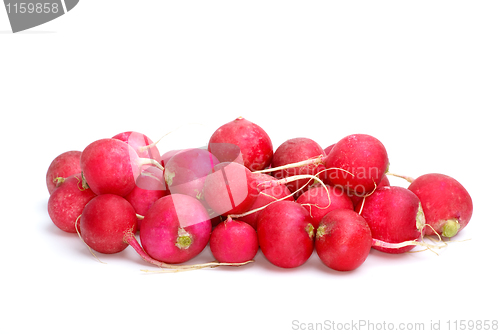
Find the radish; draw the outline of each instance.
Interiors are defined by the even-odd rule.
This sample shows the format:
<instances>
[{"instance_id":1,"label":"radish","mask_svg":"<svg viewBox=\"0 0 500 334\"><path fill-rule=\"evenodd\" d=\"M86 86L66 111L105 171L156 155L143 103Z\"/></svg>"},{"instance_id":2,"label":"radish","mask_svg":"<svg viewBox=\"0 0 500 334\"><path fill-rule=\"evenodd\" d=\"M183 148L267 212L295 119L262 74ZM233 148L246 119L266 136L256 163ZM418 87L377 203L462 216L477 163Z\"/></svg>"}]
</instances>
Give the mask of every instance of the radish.
<instances>
[{"instance_id":1,"label":"radish","mask_svg":"<svg viewBox=\"0 0 500 334\"><path fill-rule=\"evenodd\" d=\"M255 201L259 191L257 187L257 182L255 177L249 169L242 165L235 162L223 162L214 166L214 172L206 177L203 189L203 199L213 211L215 215L225 215L242 213L248 210Z\"/></svg>"},{"instance_id":2,"label":"radish","mask_svg":"<svg viewBox=\"0 0 500 334\"><path fill-rule=\"evenodd\" d=\"M81 172L80 163L81 151L74 150L65 152L57 156L50 164L46 174L46 184L50 195L54 190L60 183L64 182L64 179L70 176Z\"/></svg>"},{"instance_id":3,"label":"radish","mask_svg":"<svg viewBox=\"0 0 500 334\"><path fill-rule=\"evenodd\" d=\"M264 187L258 194L255 201L251 207L249 207L248 211L251 211L255 209L260 208L275 201L275 200L287 197L285 200L294 201L290 191L285 184L279 184L277 183L271 186ZM245 222L251 226L256 230L258 218L261 212L262 211L258 211L244 216L239 217L238 220ZM254 175L258 184L259 183L265 181L277 181L277 179L267 174L259 173ZM261 188L257 185L258 189Z\"/></svg>"},{"instance_id":4,"label":"radish","mask_svg":"<svg viewBox=\"0 0 500 334\"><path fill-rule=\"evenodd\" d=\"M328 155L331 150L335 145L336 144L333 144L329 146L324 149L325 155Z\"/></svg>"},{"instance_id":5,"label":"radish","mask_svg":"<svg viewBox=\"0 0 500 334\"><path fill-rule=\"evenodd\" d=\"M212 227L209 215L200 201L193 197L182 194L173 194L158 199L149 210L145 216L141 224L140 240L145 252L155 259L159 261L172 264L185 262L191 259L200 253L208 243Z\"/></svg>"},{"instance_id":6,"label":"radish","mask_svg":"<svg viewBox=\"0 0 500 334\"><path fill-rule=\"evenodd\" d=\"M406 188L395 186L386 186L378 189L371 195L365 198L365 201L357 204L356 211L359 212L362 208L361 215L367 222L371 229L373 241L373 248L386 253L403 253L412 249L418 244L417 240L421 237L425 223L425 217L419 200L417 196Z\"/></svg>"},{"instance_id":7,"label":"radish","mask_svg":"<svg viewBox=\"0 0 500 334\"><path fill-rule=\"evenodd\" d=\"M106 254L113 254L123 251L128 245L124 238L127 233L135 233L137 226L137 219L135 211L131 204L121 196L110 194L104 194L91 199L84 208L80 220L80 236L87 246L98 252Z\"/></svg>"},{"instance_id":8,"label":"radish","mask_svg":"<svg viewBox=\"0 0 500 334\"><path fill-rule=\"evenodd\" d=\"M149 164L153 164L162 169L164 168L154 159L140 158L132 147L125 142L115 139L106 138L95 141L87 146L82 153L80 162L83 175L87 184L97 195L109 193L121 196L125 196L131 192L135 186L135 180L140 174L142 165Z\"/></svg>"},{"instance_id":9,"label":"radish","mask_svg":"<svg viewBox=\"0 0 500 334\"><path fill-rule=\"evenodd\" d=\"M425 234L430 235L436 233L446 237L453 237L467 225L471 218L473 210L473 205L471 197L465 188L456 180L449 176L437 173L429 173L416 178L407 188L414 193L420 199L425 216L427 225L425 229Z\"/></svg>"},{"instance_id":10,"label":"radish","mask_svg":"<svg viewBox=\"0 0 500 334\"><path fill-rule=\"evenodd\" d=\"M75 222L82 213L85 206L90 200L96 196L90 189L83 184L81 174L80 173L67 177L61 185L54 189L48 200L48 214L55 225L60 229L66 232L76 233Z\"/></svg>"},{"instance_id":11,"label":"radish","mask_svg":"<svg viewBox=\"0 0 500 334\"><path fill-rule=\"evenodd\" d=\"M335 270L342 271L350 271L355 269L364 263L369 254L372 244L372 235L370 229L365 219L354 211L349 209L339 209L327 213L322 219L317 230L315 241L316 252L323 263L327 266Z\"/></svg>"},{"instance_id":12,"label":"radish","mask_svg":"<svg viewBox=\"0 0 500 334\"><path fill-rule=\"evenodd\" d=\"M313 219L315 229L317 229L321 220L328 212L339 209L346 209L353 210L354 208L351 200L343 188L337 186L337 187L328 186L324 187L316 185L309 189L297 198L296 202L304 206L309 211L310 215Z\"/></svg>"},{"instance_id":13,"label":"radish","mask_svg":"<svg viewBox=\"0 0 500 334\"><path fill-rule=\"evenodd\" d=\"M141 133L132 131L119 133L111 138L117 139L122 141L130 145L136 152L140 158L146 158L153 159L161 163L161 156L158 149L154 143L150 138L145 135Z\"/></svg>"},{"instance_id":14,"label":"radish","mask_svg":"<svg viewBox=\"0 0 500 334\"><path fill-rule=\"evenodd\" d=\"M257 234L254 228L245 222L233 220L229 217L227 220L219 224L212 232L209 243L211 251L216 260L225 263L234 263L245 262L253 259L257 253L259 248Z\"/></svg>"},{"instance_id":15,"label":"radish","mask_svg":"<svg viewBox=\"0 0 500 334\"><path fill-rule=\"evenodd\" d=\"M354 207L355 207L363 200L363 196L359 196L355 194L350 193L349 196L352 202ZM382 188L380 187L390 186L390 182L387 176L385 174L379 184L377 184L377 189ZM366 194L368 195L363 195L366 196L371 194Z\"/></svg>"},{"instance_id":16,"label":"radish","mask_svg":"<svg viewBox=\"0 0 500 334\"><path fill-rule=\"evenodd\" d=\"M387 152L384 146L379 140L372 136L364 134L354 134L345 137L336 143L324 161L326 168L339 168L348 171L349 173L336 169L331 170L327 172L327 182L331 185L339 185L361 196L372 192L381 181L389 166L389 162Z\"/></svg>"},{"instance_id":17,"label":"radish","mask_svg":"<svg viewBox=\"0 0 500 334\"><path fill-rule=\"evenodd\" d=\"M292 268L297 267L303 264L308 260L312 253L314 248L314 235L315 237L314 222L307 210L299 204L291 201L279 201L271 204L262 211L259 217L257 228L258 242L265 257L273 264L279 267L286 268Z\"/></svg>"},{"instance_id":18,"label":"radish","mask_svg":"<svg viewBox=\"0 0 500 334\"><path fill-rule=\"evenodd\" d=\"M306 160L312 158L324 157L325 153L321 146L311 139L301 137L287 140L277 148L273 156L272 162L273 170L272 175L278 179L289 177L295 175L315 175L324 170L325 166L322 164L306 164L299 167L296 167L281 169L279 167ZM286 184L292 193L293 192L305 185L313 185L313 180L299 180ZM322 173L316 176L325 181L326 173Z\"/></svg>"},{"instance_id":19,"label":"radish","mask_svg":"<svg viewBox=\"0 0 500 334\"><path fill-rule=\"evenodd\" d=\"M125 198L133 207L137 215L144 216L152 205L160 198L168 195L162 171L155 167L149 167L140 174L136 180L136 184L134 188ZM142 218L138 218L137 224L138 222L137 230L140 230Z\"/></svg>"},{"instance_id":20,"label":"radish","mask_svg":"<svg viewBox=\"0 0 500 334\"><path fill-rule=\"evenodd\" d=\"M169 189L170 193L178 193L192 196L201 199L205 178L214 171L215 165L219 164L219 160L209 152L207 150L199 148L194 148L190 149L187 149L172 156L165 165L164 177Z\"/></svg>"},{"instance_id":21,"label":"radish","mask_svg":"<svg viewBox=\"0 0 500 334\"><path fill-rule=\"evenodd\" d=\"M217 157L220 162L231 162L235 161L243 164L251 171L262 170L270 165L273 154L273 148L271 140L267 133L258 125L247 120L242 117L240 117L232 121L221 126L214 132L209 140L208 150Z\"/></svg>"},{"instance_id":22,"label":"radish","mask_svg":"<svg viewBox=\"0 0 500 334\"><path fill-rule=\"evenodd\" d=\"M163 167L164 167L169 160L176 154L185 150L181 149L179 150L172 150L168 151L161 156L160 162Z\"/></svg>"}]
</instances>

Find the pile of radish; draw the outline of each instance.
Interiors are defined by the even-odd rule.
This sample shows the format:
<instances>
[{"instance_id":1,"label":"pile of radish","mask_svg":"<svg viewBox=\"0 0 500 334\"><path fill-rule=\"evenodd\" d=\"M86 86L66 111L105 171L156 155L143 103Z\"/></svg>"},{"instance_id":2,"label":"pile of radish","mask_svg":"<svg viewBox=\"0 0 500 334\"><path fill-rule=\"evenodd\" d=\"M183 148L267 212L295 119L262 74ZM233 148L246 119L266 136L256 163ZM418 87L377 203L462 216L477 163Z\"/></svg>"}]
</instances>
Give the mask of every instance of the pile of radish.
<instances>
[{"instance_id":1,"label":"pile of radish","mask_svg":"<svg viewBox=\"0 0 500 334\"><path fill-rule=\"evenodd\" d=\"M302 266L315 252L326 266L338 271L354 270L364 263L372 250L390 253L405 253L420 245L429 249L442 247L468 224L472 215L472 200L466 189L452 177L438 173L422 175L416 179L405 177L410 183L408 188L390 185L388 152L379 140L367 134L348 135L324 149L310 138L291 138L274 150L270 137L260 126L240 117L219 127L208 140L207 149L196 148L170 151L162 155L153 141L145 135L137 132L126 132L92 142L81 151L65 151L52 161L45 176L49 193L48 212L54 224L63 231L77 235L77 240L86 244L92 252L111 254L121 252L130 245L142 259L153 266L180 271L221 266L240 266L252 262L259 249L270 263L284 269ZM202 252L208 246L215 260L208 263L184 264Z\"/></svg>"}]
</instances>

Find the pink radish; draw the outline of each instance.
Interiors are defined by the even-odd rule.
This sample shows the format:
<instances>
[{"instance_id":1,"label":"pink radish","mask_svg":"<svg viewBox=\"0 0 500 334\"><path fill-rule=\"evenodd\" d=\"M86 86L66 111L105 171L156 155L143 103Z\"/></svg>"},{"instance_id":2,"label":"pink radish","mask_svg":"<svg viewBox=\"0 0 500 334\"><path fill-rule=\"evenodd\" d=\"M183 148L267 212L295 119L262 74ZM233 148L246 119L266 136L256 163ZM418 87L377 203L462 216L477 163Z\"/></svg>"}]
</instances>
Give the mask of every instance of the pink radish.
<instances>
[{"instance_id":1,"label":"pink radish","mask_svg":"<svg viewBox=\"0 0 500 334\"><path fill-rule=\"evenodd\" d=\"M119 133L111 138L117 139L122 141L130 145L136 152L140 158L144 158L153 159L161 163L161 156L158 149L150 138L145 135L141 133L132 131Z\"/></svg>"},{"instance_id":2,"label":"pink radish","mask_svg":"<svg viewBox=\"0 0 500 334\"><path fill-rule=\"evenodd\" d=\"M317 229L321 220L328 212L339 209L346 209L353 210L353 203L343 188L339 187L326 186L326 187L315 185L309 189L297 198L296 202L302 205L309 211L310 215L313 219L315 229Z\"/></svg>"},{"instance_id":3,"label":"pink radish","mask_svg":"<svg viewBox=\"0 0 500 334\"><path fill-rule=\"evenodd\" d=\"M112 194L104 194L96 197L89 201L83 210L80 220L80 234L83 241L92 249L98 252L108 254L114 254L122 251L129 245L123 238L128 233L135 233L137 226L137 219L135 211L131 204L122 197Z\"/></svg>"},{"instance_id":4,"label":"pink radish","mask_svg":"<svg viewBox=\"0 0 500 334\"><path fill-rule=\"evenodd\" d=\"M262 211L259 217L257 231L259 244L264 255L271 263L279 267L286 268L292 268L297 267L303 264L308 260L312 253L314 248L314 239L315 233L313 220L309 215L308 211L299 204L291 201L280 201L271 204Z\"/></svg>"},{"instance_id":5,"label":"pink radish","mask_svg":"<svg viewBox=\"0 0 500 334\"><path fill-rule=\"evenodd\" d=\"M372 136L364 134L354 134L345 137L336 143L324 161L326 168L339 168L347 171L350 173L336 169L327 171L327 182L331 185L339 185L361 196L370 193L381 181L384 175L388 169L389 163L387 152L384 146L379 140Z\"/></svg>"},{"instance_id":6,"label":"pink radish","mask_svg":"<svg viewBox=\"0 0 500 334\"><path fill-rule=\"evenodd\" d=\"M241 117L236 119L219 127L212 135L209 141L208 150L218 158L220 162L231 162L235 161L244 164L250 171L261 170L265 169L271 162L273 154L273 148L271 140L267 133L259 126Z\"/></svg>"},{"instance_id":7,"label":"pink radish","mask_svg":"<svg viewBox=\"0 0 500 334\"><path fill-rule=\"evenodd\" d=\"M60 183L64 182L64 179L70 176L81 172L80 163L81 151L67 151L57 156L50 164L46 174L46 184L50 195L54 190Z\"/></svg>"},{"instance_id":8,"label":"pink radish","mask_svg":"<svg viewBox=\"0 0 500 334\"><path fill-rule=\"evenodd\" d=\"M324 157L325 153L321 146L311 139L305 138L294 138L284 141L276 150L273 156L272 163L273 169L294 163L300 162L312 158ZM277 170L272 172L273 177L280 179L296 175L315 175L324 170L325 169L324 164L307 164L297 167L288 168ZM313 180L300 180L286 184L292 193L306 184L313 185ZM326 177L326 173L322 173L317 176L324 181Z\"/></svg>"},{"instance_id":9,"label":"pink radish","mask_svg":"<svg viewBox=\"0 0 500 334\"><path fill-rule=\"evenodd\" d=\"M199 148L193 148L191 149L187 149L172 156L165 165L164 177L169 189L170 193L178 193L192 196L201 199L205 178L214 171L215 165L219 164L219 160L209 152L207 150Z\"/></svg>"},{"instance_id":10,"label":"pink radish","mask_svg":"<svg viewBox=\"0 0 500 334\"><path fill-rule=\"evenodd\" d=\"M456 180L449 176L437 173L433 173L420 176L413 181L408 188L411 191L420 199L427 224L425 234L429 235L437 233L446 237L453 237L467 225L471 218L473 210L473 205L471 197L465 188Z\"/></svg>"},{"instance_id":11,"label":"pink radish","mask_svg":"<svg viewBox=\"0 0 500 334\"><path fill-rule=\"evenodd\" d=\"M224 162L214 166L214 172L206 177L203 189L203 199L213 211L215 215L223 215L236 214L248 211L256 199L258 192L256 179L249 169L242 165L235 162Z\"/></svg>"},{"instance_id":12,"label":"pink radish","mask_svg":"<svg viewBox=\"0 0 500 334\"><path fill-rule=\"evenodd\" d=\"M365 261L369 254L372 244L372 235L369 226L364 218L352 210L346 209L339 209L327 213L320 222L315 239L315 245L316 251L322 262L327 266L335 270L342 271L350 271L356 269Z\"/></svg>"},{"instance_id":13,"label":"pink radish","mask_svg":"<svg viewBox=\"0 0 500 334\"><path fill-rule=\"evenodd\" d=\"M365 202L358 203L356 210L358 213L361 209L361 215L367 222L371 229L373 241L373 248L386 253L404 253L414 248L418 240L421 236L425 223L425 218L418 197L412 192L405 188L394 186L386 186L378 189L371 195L365 198Z\"/></svg>"},{"instance_id":14,"label":"pink radish","mask_svg":"<svg viewBox=\"0 0 500 334\"><path fill-rule=\"evenodd\" d=\"M280 184L276 184L271 186L263 187L261 191L258 194L254 203L248 210L249 211L262 207L284 197L289 196L286 200L293 201L293 198L290 191L285 184ZM245 222L252 226L256 231L258 218L261 212L262 211L258 211L238 218L238 220ZM277 179L267 174L260 173L254 175L258 184L261 182L270 181L277 181ZM258 185L257 188L261 189Z\"/></svg>"},{"instance_id":15,"label":"pink radish","mask_svg":"<svg viewBox=\"0 0 500 334\"><path fill-rule=\"evenodd\" d=\"M199 200L190 196L181 194L173 194L158 199L149 210L142 221L140 235L141 243L146 253L156 260L163 262L172 264L185 262L191 259L200 253L208 243L212 227L209 215Z\"/></svg>"},{"instance_id":16,"label":"pink radish","mask_svg":"<svg viewBox=\"0 0 500 334\"><path fill-rule=\"evenodd\" d=\"M97 195L109 193L121 196L125 196L131 192L135 186L135 180L140 174L142 165L147 164L153 164L162 169L164 168L154 159L139 158L134 149L129 145L122 141L115 139L106 138L95 141L87 146L82 153L80 162L83 175L88 185Z\"/></svg>"},{"instance_id":17,"label":"pink radish","mask_svg":"<svg viewBox=\"0 0 500 334\"><path fill-rule=\"evenodd\" d=\"M169 160L176 154L185 150L181 149L179 150L172 150L168 151L161 156L160 164L164 167Z\"/></svg>"},{"instance_id":18,"label":"pink radish","mask_svg":"<svg viewBox=\"0 0 500 334\"><path fill-rule=\"evenodd\" d=\"M131 203L136 213L141 216L144 216L152 205L160 198L168 195L162 171L155 167L149 167L140 174L136 180L136 184L134 188L125 198L127 200ZM138 218L138 224L137 229L140 230L142 218Z\"/></svg>"},{"instance_id":19,"label":"pink radish","mask_svg":"<svg viewBox=\"0 0 500 334\"><path fill-rule=\"evenodd\" d=\"M77 219L82 213L84 208L89 201L96 196L91 190L82 183L82 178L80 173L67 177L64 182L53 191L48 200L48 214L55 225L60 229L66 232L76 233L75 223Z\"/></svg>"},{"instance_id":20,"label":"pink radish","mask_svg":"<svg viewBox=\"0 0 500 334\"><path fill-rule=\"evenodd\" d=\"M256 230L245 222L233 220L229 217L227 220L217 225L217 226L212 232L209 243L211 251L217 261L227 263L236 263L245 262L253 259L257 253L259 248Z\"/></svg>"}]
</instances>

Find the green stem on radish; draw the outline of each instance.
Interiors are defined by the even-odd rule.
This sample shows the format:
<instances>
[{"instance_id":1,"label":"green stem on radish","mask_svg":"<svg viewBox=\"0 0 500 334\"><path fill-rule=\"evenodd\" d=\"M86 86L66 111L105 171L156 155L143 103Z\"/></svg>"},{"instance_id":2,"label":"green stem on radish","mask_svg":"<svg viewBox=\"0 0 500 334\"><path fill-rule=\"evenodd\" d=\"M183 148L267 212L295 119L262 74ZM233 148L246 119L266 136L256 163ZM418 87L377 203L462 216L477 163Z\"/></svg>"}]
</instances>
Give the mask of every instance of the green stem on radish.
<instances>
[{"instance_id":1,"label":"green stem on radish","mask_svg":"<svg viewBox=\"0 0 500 334\"><path fill-rule=\"evenodd\" d=\"M245 265L249 263L254 262L254 260L250 260L245 262L237 263L223 263L215 261L201 264L187 265L174 265L165 263L154 259L147 254L138 242L134 234L130 231L124 234L124 242L130 245L139 255L146 262L157 266L161 268L173 270L168 272L178 272L194 270L208 268L213 268L221 266L232 266L236 267ZM150 271L144 270L142 270L148 272Z\"/></svg>"},{"instance_id":2,"label":"green stem on radish","mask_svg":"<svg viewBox=\"0 0 500 334\"><path fill-rule=\"evenodd\" d=\"M443 226L442 230L442 234L444 237L448 237L450 238L456 235L458 232L461 226L459 223L457 219L448 219L444 225Z\"/></svg>"}]
</instances>

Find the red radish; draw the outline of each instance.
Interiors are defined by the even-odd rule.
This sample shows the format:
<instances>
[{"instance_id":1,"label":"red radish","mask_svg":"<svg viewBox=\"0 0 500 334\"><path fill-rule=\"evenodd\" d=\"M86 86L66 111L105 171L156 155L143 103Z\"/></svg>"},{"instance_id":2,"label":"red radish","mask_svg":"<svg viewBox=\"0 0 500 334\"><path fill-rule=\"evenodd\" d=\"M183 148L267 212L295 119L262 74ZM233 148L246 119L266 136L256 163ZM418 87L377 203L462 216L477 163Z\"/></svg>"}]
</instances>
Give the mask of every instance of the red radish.
<instances>
[{"instance_id":1,"label":"red radish","mask_svg":"<svg viewBox=\"0 0 500 334\"><path fill-rule=\"evenodd\" d=\"M271 140L267 133L258 125L247 120L241 116L233 121L225 124L218 128L212 135L209 141L208 150L218 158L220 162L242 162L250 171L262 170L270 165L273 154L273 148Z\"/></svg>"},{"instance_id":2,"label":"red radish","mask_svg":"<svg viewBox=\"0 0 500 334\"><path fill-rule=\"evenodd\" d=\"M131 204L122 197L112 194L104 194L96 197L89 201L83 210L80 220L80 234L83 241L92 249L98 252L108 254L113 254L123 251L128 245L124 239L127 233L135 233L137 226L137 220L135 211Z\"/></svg>"},{"instance_id":3,"label":"red radish","mask_svg":"<svg viewBox=\"0 0 500 334\"><path fill-rule=\"evenodd\" d=\"M290 196L284 200L294 201L290 191L285 184L277 184L275 185L266 187L259 192L254 203L248 210L249 211L262 207L273 202L278 199ZM257 222L261 211L258 211L238 218L238 220L245 222L250 225L255 229L257 229ZM258 174L254 174L258 184L263 181L276 181L276 178L266 174L260 173ZM257 187L259 190L260 188L258 185Z\"/></svg>"},{"instance_id":4,"label":"red radish","mask_svg":"<svg viewBox=\"0 0 500 334\"><path fill-rule=\"evenodd\" d=\"M226 221L219 224L217 226L212 232L209 243L211 251L217 261L227 263L236 263L245 262L253 259L257 253L259 248L256 230L245 222L233 220L229 217Z\"/></svg>"},{"instance_id":5,"label":"red radish","mask_svg":"<svg viewBox=\"0 0 500 334\"><path fill-rule=\"evenodd\" d=\"M56 157L50 164L46 174L46 184L50 195L62 181L64 183L64 179L70 176L81 172L80 163L81 151L75 151L68 151L61 154Z\"/></svg>"},{"instance_id":6,"label":"red radish","mask_svg":"<svg viewBox=\"0 0 500 334\"><path fill-rule=\"evenodd\" d=\"M206 177L203 189L203 196L204 200L213 211L215 215L222 215L237 214L245 212L252 206L258 194L257 183L255 176L251 173L249 169L242 165L234 162L224 162L214 166L214 172Z\"/></svg>"},{"instance_id":7,"label":"red radish","mask_svg":"<svg viewBox=\"0 0 500 334\"><path fill-rule=\"evenodd\" d=\"M204 249L208 242L212 228L212 224L209 216L206 210L199 200L190 196L181 194L173 194L158 199L149 210L142 221L140 235L141 243L146 253L156 260L167 263L181 263L189 260L196 256Z\"/></svg>"},{"instance_id":8,"label":"red radish","mask_svg":"<svg viewBox=\"0 0 500 334\"><path fill-rule=\"evenodd\" d=\"M136 152L131 146L124 142L116 139L107 138L95 141L87 146L82 153L80 162L83 175L88 185L97 195L109 193L121 196L125 196L131 192L135 186L135 180L140 174L142 165L147 164L154 164L163 169L159 163L152 159L139 158Z\"/></svg>"},{"instance_id":9,"label":"red radish","mask_svg":"<svg viewBox=\"0 0 500 334\"><path fill-rule=\"evenodd\" d=\"M334 168L339 168L345 170L334 169L327 172L327 182L331 185L339 185L362 196L369 193L375 189L375 184L380 184L381 180L388 169L389 163L387 152L384 146L379 140L372 136L364 134L354 134L345 137L335 144L328 155L325 160L325 165L327 169Z\"/></svg>"},{"instance_id":10,"label":"red radish","mask_svg":"<svg viewBox=\"0 0 500 334\"><path fill-rule=\"evenodd\" d=\"M279 201L271 204L262 211L259 217L257 231L259 244L264 255L271 263L279 267L286 268L292 268L297 267L305 263L312 253L314 248L314 222L306 209L297 203L289 201Z\"/></svg>"},{"instance_id":11,"label":"red radish","mask_svg":"<svg viewBox=\"0 0 500 334\"><path fill-rule=\"evenodd\" d=\"M310 215L313 219L315 229L317 229L321 220L328 212L339 209L346 209L353 210L353 203L343 188L339 187L325 186L325 187L317 185L310 188L297 198L296 202L304 206L309 211Z\"/></svg>"},{"instance_id":12,"label":"red radish","mask_svg":"<svg viewBox=\"0 0 500 334\"><path fill-rule=\"evenodd\" d=\"M158 149L150 138L145 135L141 133L132 131L119 133L111 138L117 139L122 141L130 145L136 152L140 158L147 158L157 160L155 161L161 162L161 156Z\"/></svg>"},{"instance_id":13,"label":"red radish","mask_svg":"<svg viewBox=\"0 0 500 334\"><path fill-rule=\"evenodd\" d=\"M333 144L329 146L324 149L325 155L328 155L331 150L335 145L336 144Z\"/></svg>"},{"instance_id":14,"label":"red radish","mask_svg":"<svg viewBox=\"0 0 500 334\"><path fill-rule=\"evenodd\" d=\"M152 205L160 198L168 195L162 171L155 167L150 167L143 171L136 180L136 185L132 191L127 195L125 197L132 205L137 215L144 216ZM139 231L142 219L138 219L138 224L137 228Z\"/></svg>"},{"instance_id":15,"label":"red radish","mask_svg":"<svg viewBox=\"0 0 500 334\"><path fill-rule=\"evenodd\" d=\"M355 194L349 194L349 196L352 202L354 207L356 207L363 199L363 197L362 196L358 196ZM390 182L387 176L385 174L379 184L377 184L377 189L387 186L390 186Z\"/></svg>"},{"instance_id":16,"label":"red radish","mask_svg":"<svg viewBox=\"0 0 500 334\"><path fill-rule=\"evenodd\" d=\"M426 226L425 234L430 235L436 233L446 237L453 237L467 225L471 218L473 210L473 205L471 197L465 188L456 180L449 176L437 173L433 173L423 175L415 179L410 185L408 189L417 195L421 202L426 219L426 223L431 226Z\"/></svg>"},{"instance_id":17,"label":"red radish","mask_svg":"<svg viewBox=\"0 0 500 334\"><path fill-rule=\"evenodd\" d=\"M370 228L364 218L352 210L346 209L338 209L328 213L323 217L317 230L315 241L315 249L322 262L327 266L335 270L342 271L350 271L356 269L365 261L369 254L372 244L372 237Z\"/></svg>"},{"instance_id":18,"label":"red radish","mask_svg":"<svg viewBox=\"0 0 500 334\"><path fill-rule=\"evenodd\" d=\"M325 156L325 152L318 143L310 139L301 137L287 140L277 148L273 156L272 165L274 169L293 163L304 161L311 158L316 158ZM273 177L280 179L296 175L315 175L325 170L325 166L322 164L315 163L317 164L308 164L297 167L283 169L272 172ZM299 180L286 184L292 193L307 184L312 186L313 180ZM322 173L317 175L323 182L326 177L326 173Z\"/></svg>"},{"instance_id":19,"label":"red radish","mask_svg":"<svg viewBox=\"0 0 500 334\"><path fill-rule=\"evenodd\" d=\"M412 192L405 188L394 186L386 186L379 189L369 196L365 198L365 203L359 203L356 208L357 213L362 208L361 216L365 219L370 227L374 241L373 248L386 253L403 253L415 248L415 243L410 243L409 245L401 247L393 245L408 242L414 242L420 238L425 224L425 218L418 197Z\"/></svg>"},{"instance_id":20,"label":"red radish","mask_svg":"<svg viewBox=\"0 0 500 334\"><path fill-rule=\"evenodd\" d=\"M169 189L170 193L178 193L192 196L201 199L205 178L214 171L215 165L219 164L219 160L209 152L207 150L199 148L193 148L191 149L187 149L172 156L165 165L164 177Z\"/></svg>"},{"instance_id":21,"label":"red radish","mask_svg":"<svg viewBox=\"0 0 500 334\"><path fill-rule=\"evenodd\" d=\"M82 213L85 206L90 200L96 196L89 188L84 186L82 182L82 178L80 173L67 177L64 182L53 191L48 201L48 214L55 225L60 229L66 232L76 233L75 223L77 219Z\"/></svg>"}]
</instances>

